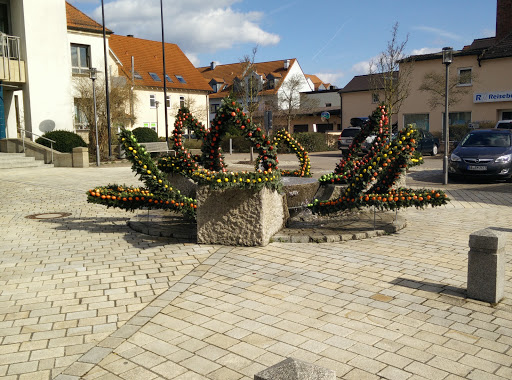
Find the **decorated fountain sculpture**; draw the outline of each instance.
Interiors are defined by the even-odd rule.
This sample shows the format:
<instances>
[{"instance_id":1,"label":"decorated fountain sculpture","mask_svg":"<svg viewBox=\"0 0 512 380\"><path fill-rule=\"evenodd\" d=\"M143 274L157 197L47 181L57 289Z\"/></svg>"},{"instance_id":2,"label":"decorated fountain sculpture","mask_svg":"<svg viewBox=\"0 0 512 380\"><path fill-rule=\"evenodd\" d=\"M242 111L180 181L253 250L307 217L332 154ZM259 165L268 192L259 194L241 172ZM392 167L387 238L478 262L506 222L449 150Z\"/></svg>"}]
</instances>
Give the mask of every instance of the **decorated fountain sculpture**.
<instances>
[{"instance_id":1,"label":"decorated fountain sculpture","mask_svg":"<svg viewBox=\"0 0 512 380\"><path fill-rule=\"evenodd\" d=\"M130 131L123 129L120 134L120 140L133 169L139 176L145 187L132 187L114 184L95 188L88 191L88 202L134 211L140 209L159 209L173 211L197 222L197 239L199 243L235 245L267 245L274 234L284 227L288 215L286 197L282 192L282 176L311 177L309 155L298 142L286 131L279 131L272 137L251 121L234 99L227 97L208 130L185 108L180 109L176 117L173 134L173 148L176 155L163 157L156 164L149 153L136 140ZM446 203L446 195L441 191L430 190L392 189L393 183L411 162L410 158L414 151L415 143L415 131L411 126L400 132L396 139L389 141L387 112L383 106L374 111L370 122L355 140L348 157L337 165L335 172L321 178L320 183L346 183L346 189L340 199L328 200L316 200L309 205L312 211L322 214L370 206L382 209L430 205L434 206ZM238 129L245 138L249 140L258 154L255 171L230 172L225 164L220 144L227 131L232 128ZM295 152L300 163L299 169L292 171L281 171L278 167L277 148L279 142L285 143ZM203 141L200 155L193 155L183 145L182 137L184 128L191 130ZM177 174L197 183L196 197L188 196L180 191L172 181ZM377 135L376 141L367 155L360 159L355 157L364 136L376 131Z\"/></svg>"},{"instance_id":2,"label":"decorated fountain sculpture","mask_svg":"<svg viewBox=\"0 0 512 380\"><path fill-rule=\"evenodd\" d=\"M416 150L416 141L419 135L413 125L408 125L392 138L389 128L389 115L386 107L382 104L373 112L368 121L354 139L345 158L340 161L333 173L321 177L319 181L322 185L335 184L345 184L341 195L335 199L323 200L316 199L309 206L315 213L326 214L347 210L360 209L364 207L372 207L382 210L393 210L410 207L422 208L428 205L439 206L447 203L448 199L446 194L442 190L420 189L408 189L399 185L405 177L406 168L422 164L422 157ZM364 156L360 155L362 145L369 136L375 136L368 151Z\"/></svg>"}]
</instances>

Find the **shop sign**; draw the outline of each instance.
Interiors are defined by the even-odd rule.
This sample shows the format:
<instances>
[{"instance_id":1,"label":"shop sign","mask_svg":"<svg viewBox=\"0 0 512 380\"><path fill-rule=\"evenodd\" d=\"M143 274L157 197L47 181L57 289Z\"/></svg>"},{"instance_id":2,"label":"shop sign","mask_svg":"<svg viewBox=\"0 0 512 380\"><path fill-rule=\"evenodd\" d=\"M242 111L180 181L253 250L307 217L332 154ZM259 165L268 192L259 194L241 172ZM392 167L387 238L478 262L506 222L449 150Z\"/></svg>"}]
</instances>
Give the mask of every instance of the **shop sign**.
<instances>
[{"instance_id":1,"label":"shop sign","mask_svg":"<svg viewBox=\"0 0 512 380\"><path fill-rule=\"evenodd\" d=\"M496 102L511 101L512 101L512 91L504 91L500 92L477 93L474 94L474 103Z\"/></svg>"}]
</instances>

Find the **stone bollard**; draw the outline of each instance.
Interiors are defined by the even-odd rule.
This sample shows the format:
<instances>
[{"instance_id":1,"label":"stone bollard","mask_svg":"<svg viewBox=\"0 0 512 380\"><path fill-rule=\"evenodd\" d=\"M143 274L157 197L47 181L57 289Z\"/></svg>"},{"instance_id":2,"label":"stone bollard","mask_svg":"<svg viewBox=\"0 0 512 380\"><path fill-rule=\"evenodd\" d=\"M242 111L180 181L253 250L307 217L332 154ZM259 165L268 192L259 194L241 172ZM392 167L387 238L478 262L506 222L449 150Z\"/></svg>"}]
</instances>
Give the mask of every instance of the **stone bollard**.
<instances>
[{"instance_id":1,"label":"stone bollard","mask_svg":"<svg viewBox=\"0 0 512 380\"><path fill-rule=\"evenodd\" d=\"M503 298L504 292L505 268L505 251L506 239L505 235L501 232L489 229L482 229L471 234L469 238L468 268L467 291L468 298L474 299L491 303L497 303Z\"/></svg>"},{"instance_id":2,"label":"stone bollard","mask_svg":"<svg viewBox=\"0 0 512 380\"><path fill-rule=\"evenodd\" d=\"M254 380L336 380L336 372L316 365L291 358L288 358L254 375Z\"/></svg>"},{"instance_id":3,"label":"stone bollard","mask_svg":"<svg viewBox=\"0 0 512 380\"><path fill-rule=\"evenodd\" d=\"M89 167L89 161L88 148L84 147L75 147L72 151L72 166L75 167L81 168L85 168Z\"/></svg>"}]
</instances>

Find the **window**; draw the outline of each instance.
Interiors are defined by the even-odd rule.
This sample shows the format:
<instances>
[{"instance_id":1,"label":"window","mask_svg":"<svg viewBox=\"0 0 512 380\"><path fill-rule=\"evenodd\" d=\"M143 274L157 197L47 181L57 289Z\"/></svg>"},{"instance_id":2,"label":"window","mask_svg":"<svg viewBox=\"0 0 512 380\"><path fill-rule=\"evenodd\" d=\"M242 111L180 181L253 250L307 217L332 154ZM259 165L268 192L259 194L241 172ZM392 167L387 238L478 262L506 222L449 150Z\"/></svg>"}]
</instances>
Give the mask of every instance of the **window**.
<instances>
[{"instance_id":1,"label":"window","mask_svg":"<svg viewBox=\"0 0 512 380\"><path fill-rule=\"evenodd\" d=\"M316 124L317 130L317 132L322 133L324 133L328 131L333 131L334 125L332 124Z\"/></svg>"},{"instance_id":2,"label":"window","mask_svg":"<svg viewBox=\"0 0 512 380\"><path fill-rule=\"evenodd\" d=\"M459 125L463 125L468 126L471 122L471 112L449 112L449 125L452 126ZM442 116L442 122L444 128L445 118L445 114L443 111Z\"/></svg>"},{"instance_id":3,"label":"window","mask_svg":"<svg viewBox=\"0 0 512 380\"><path fill-rule=\"evenodd\" d=\"M294 125L293 128L294 133L303 132L308 132L308 124L296 124L298 125Z\"/></svg>"},{"instance_id":4,"label":"window","mask_svg":"<svg viewBox=\"0 0 512 380\"><path fill-rule=\"evenodd\" d=\"M180 108L183 108L185 105L185 100L184 96L180 96Z\"/></svg>"},{"instance_id":5,"label":"window","mask_svg":"<svg viewBox=\"0 0 512 380\"><path fill-rule=\"evenodd\" d=\"M372 103L374 104L379 103L380 99L379 98L379 94L377 93L372 93Z\"/></svg>"},{"instance_id":6,"label":"window","mask_svg":"<svg viewBox=\"0 0 512 380\"><path fill-rule=\"evenodd\" d=\"M406 126L410 124L415 124L418 129L422 129L428 131L429 129L429 114L404 114L404 126Z\"/></svg>"},{"instance_id":7,"label":"window","mask_svg":"<svg viewBox=\"0 0 512 380\"><path fill-rule=\"evenodd\" d=\"M174 83L173 82L169 75L167 74L165 74L166 81L170 83Z\"/></svg>"},{"instance_id":8,"label":"window","mask_svg":"<svg viewBox=\"0 0 512 380\"><path fill-rule=\"evenodd\" d=\"M166 100L166 107L169 108L171 107L171 100L170 95L167 95Z\"/></svg>"},{"instance_id":9,"label":"window","mask_svg":"<svg viewBox=\"0 0 512 380\"><path fill-rule=\"evenodd\" d=\"M470 68L459 68L458 71L458 85L461 86L471 86L472 84L472 69Z\"/></svg>"},{"instance_id":10,"label":"window","mask_svg":"<svg viewBox=\"0 0 512 380\"><path fill-rule=\"evenodd\" d=\"M74 100L74 126L75 130L85 130L89 128L88 123L86 115L80 106L80 99L76 98Z\"/></svg>"},{"instance_id":11,"label":"window","mask_svg":"<svg viewBox=\"0 0 512 380\"><path fill-rule=\"evenodd\" d=\"M330 103L325 103L325 107L330 107L333 105Z\"/></svg>"},{"instance_id":12,"label":"window","mask_svg":"<svg viewBox=\"0 0 512 380\"><path fill-rule=\"evenodd\" d=\"M212 113L216 113L220 106L219 104L211 104L210 107L210 112Z\"/></svg>"},{"instance_id":13,"label":"window","mask_svg":"<svg viewBox=\"0 0 512 380\"><path fill-rule=\"evenodd\" d=\"M175 76L178 80L180 83L185 83L183 84L187 83L183 77L184 76L179 75L175 75Z\"/></svg>"},{"instance_id":14,"label":"window","mask_svg":"<svg viewBox=\"0 0 512 380\"><path fill-rule=\"evenodd\" d=\"M86 74L89 72L90 62L90 46L84 45L71 44L72 73L77 74Z\"/></svg>"},{"instance_id":15,"label":"window","mask_svg":"<svg viewBox=\"0 0 512 380\"><path fill-rule=\"evenodd\" d=\"M161 80L157 74L152 72L148 72L148 73L153 80L156 81L161 82Z\"/></svg>"},{"instance_id":16,"label":"window","mask_svg":"<svg viewBox=\"0 0 512 380\"><path fill-rule=\"evenodd\" d=\"M143 79L141 75L136 71L133 72L133 76L135 79L139 79L142 80Z\"/></svg>"},{"instance_id":17,"label":"window","mask_svg":"<svg viewBox=\"0 0 512 380\"><path fill-rule=\"evenodd\" d=\"M150 107L152 108L156 108L156 102L155 95L150 95Z\"/></svg>"}]
</instances>

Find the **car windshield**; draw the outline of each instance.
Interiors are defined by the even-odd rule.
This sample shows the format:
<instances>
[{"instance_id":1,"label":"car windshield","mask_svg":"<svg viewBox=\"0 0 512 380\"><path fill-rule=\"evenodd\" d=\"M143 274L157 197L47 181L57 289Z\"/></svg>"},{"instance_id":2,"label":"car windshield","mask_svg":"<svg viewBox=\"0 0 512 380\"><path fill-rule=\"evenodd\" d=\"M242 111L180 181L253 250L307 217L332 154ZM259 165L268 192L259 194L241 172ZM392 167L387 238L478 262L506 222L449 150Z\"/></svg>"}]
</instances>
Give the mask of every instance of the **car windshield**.
<instances>
[{"instance_id":1,"label":"car windshield","mask_svg":"<svg viewBox=\"0 0 512 380\"><path fill-rule=\"evenodd\" d=\"M341 134L342 137L353 137L357 135L360 131L360 129L353 128L355 129L344 129Z\"/></svg>"},{"instance_id":2,"label":"car windshield","mask_svg":"<svg viewBox=\"0 0 512 380\"><path fill-rule=\"evenodd\" d=\"M466 147L476 147L480 146L485 147L506 147L511 146L511 135L502 133L470 133L465 137L461 143L461 146Z\"/></svg>"},{"instance_id":3,"label":"car windshield","mask_svg":"<svg viewBox=\"0 0 512 380\"><path fill-rule=\"evenodd\" d=\"M501 129L512 129L512 122L500 122L497 126L496 128Z\"/></svg>"}]
</instances>

